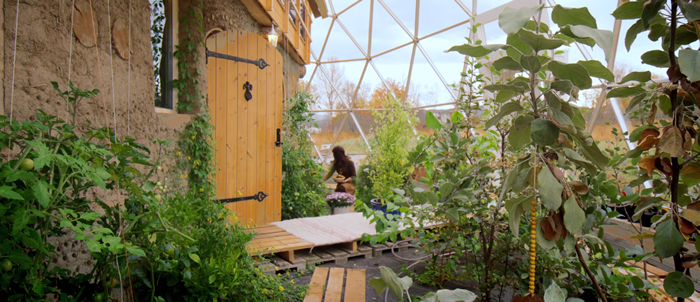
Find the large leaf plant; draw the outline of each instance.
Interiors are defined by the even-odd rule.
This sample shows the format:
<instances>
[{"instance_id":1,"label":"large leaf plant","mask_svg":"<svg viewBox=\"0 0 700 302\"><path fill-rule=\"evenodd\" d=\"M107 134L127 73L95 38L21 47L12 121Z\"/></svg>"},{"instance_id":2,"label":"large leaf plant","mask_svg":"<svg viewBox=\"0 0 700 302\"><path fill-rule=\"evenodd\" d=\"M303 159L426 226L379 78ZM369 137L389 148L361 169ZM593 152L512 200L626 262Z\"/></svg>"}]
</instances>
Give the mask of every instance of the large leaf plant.
<instances>
[{"instance_id":1,"label":"large leaf plant","mask_svg":"<svg viewBox=\"0 0 700 302\"><path fill-rule=\"evenodd\" d=\"M640 33L647 32L651 41L660 42L660 48L646 52L641 56L642 63L665 69L669 84L653 83L650 72L633 72L627 75L619 82L621 86L610 91L606 97L633 97L626 112L639 119L641 125L630 133L630 140L637 143L636 148L628 152L625 158L630 158L640 169L636 184L649 183L654 186L639 191L632 201L637 203L634 219L638 219L646 211L653 208L665 209L652 219L655 230L653 237L655 254L661 258L672 258L675 270L669 274L664 283L664 288L667 293L681 301L694 293L693 283L689 277L691 268L700 256L696 251L684 247L693 237L698 238L697 229L700 224L700 208L698 184L700 180L700 170L698 136L700 132L698 123L700 88L700 51L693 49L689 44L697 41L700 34L700 0L653 0L649 1L632 1L621 4L612 14L618 19L635 21L625 36L625 45L628 52Z\"/></svg>"},{"instance_id":2,"label":"large leaf plant","mask_svg":"<svg viewBox=\"0 0 700 302\"><path fill-rule=\"evenodd\" d=\"M513 119L508 132L508 142L513 152L522 154L504 179L498 202L504 202L509 214L510 226L515 235L520 235L520 222L525 213L529 213L528 248L530 252L529 293L534 296L537 286L543 286L535 274L537 246L550 253L562 247L566 256L576 254L580 267L593 284L602 300L606 301L606 296L598 282L598 278L588 265L581 246L597 247L602 243L603 233L583 229L588 215L600 206L578 196L587 194L587 184L573 178L585 174L594 175L607 167L609 159L599 148L589 132L585 130L586 122L580 109L570 103L578 98L578 91L592 87L592 76L605 81L614 81L614 75L601 62L593 60L568 63L554 59L561 49L576 42L602 48L607 60L611 56L612 32L597 28L596 21L586 8L567 8L557 5L552 10L552 21L558 25L557 31L540 22L543 7L506 8L499 17L499 26L508 36L505 44L489 45L463 44L449 49L471 57L482 57L498 51L502 56L491 63L496 70L512 70L517 75L498 83L488 84L483 88L496 94L494 102L501 103L499 112L486 122L487 128L497 124L507 116Z\"/></svg>"}]
</instances>

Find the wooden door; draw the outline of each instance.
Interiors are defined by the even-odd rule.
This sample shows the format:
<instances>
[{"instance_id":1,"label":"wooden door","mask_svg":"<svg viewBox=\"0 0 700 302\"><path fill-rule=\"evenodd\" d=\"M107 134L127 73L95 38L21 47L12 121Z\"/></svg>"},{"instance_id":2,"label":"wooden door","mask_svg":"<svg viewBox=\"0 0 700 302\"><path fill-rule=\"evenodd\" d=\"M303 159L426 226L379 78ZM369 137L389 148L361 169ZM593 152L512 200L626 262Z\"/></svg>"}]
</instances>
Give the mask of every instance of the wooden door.
<instances>
[{"instance_id":1,"label":"wooden door","mask_svg":"<svg viewBox=\"0 0 700 302\"><path fill-rule=\"evenodd\" d=\"M221 58L209 57L207 65L207 100L214 127L214 137L216 144L216 168L217 196L219 200L252 196L260 192L268 195L263 201L249 200L227 203L226 207L233 212L238 221L246 225L258 225L281 220L281 147L276 146L277 130L282 128L283 82L283 65L282 56L262 36L244 31L230 30L212 35L206 40L207 49L213 52L253 60L264 59L269 66L263 69L255 65ZM252 85L252 99L248 101L244 96L245 90L243 86L247 82Z\"/></svg>"}]
</instances>

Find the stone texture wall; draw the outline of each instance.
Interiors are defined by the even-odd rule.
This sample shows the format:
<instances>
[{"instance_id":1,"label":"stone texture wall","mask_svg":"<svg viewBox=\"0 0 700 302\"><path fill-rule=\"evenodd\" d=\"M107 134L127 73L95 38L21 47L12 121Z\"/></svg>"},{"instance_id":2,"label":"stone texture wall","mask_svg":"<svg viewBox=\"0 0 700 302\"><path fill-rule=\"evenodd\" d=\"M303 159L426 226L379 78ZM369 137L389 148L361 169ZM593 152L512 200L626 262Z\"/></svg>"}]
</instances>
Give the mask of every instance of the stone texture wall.
<instances>
[{"instance_id":1,"label":"stone texture wall","mask_svg":"<svg viewBox=\"0 0 700 302\"><path fill-rule=\"evenodd\" d=\"M2 81L0 112L19 121L32 120L39 109L69 122L71 118L65 103L51 85L52 80L58 83L65 91L69 80L81 89L98 89L102 92L97 96L83 101L78 109L77 120L80 124L89 119L94 126L116 125L116 131L119 138L129 135L150 147L150 139L170 140L177 141L180 133L191 118L191 114L157 113L154 106L154 85L152 56L150 40L150 5L148 0L131 0L131 46L130 61L121 58L110 44L110 32L117 19L129 20L129 0L111 0L109 8L106 1L92 1L92 12L97 38L95 44L91 24L88 10L89 4L88 0L75 0L77 6L83 7L83 11L73 10L72 0L21 0L18 8L15 0L4 0L0 15L3 29L0 35L0 74ZM213 28L236 29L259 33L262 29L238 0L204 0L204 9L196 11L203 16L205 33ZM88 272L92 264L85 246L67 236L54 239L54 244L59 247L59 254L53 262L76 272ZM282 53L285 60L285 77L288 83L287 93L296 86L300 67L281 46L277 49ZM201 91L206 91L206 68L203 50L200 46L199 61ZM179 0L180 19L192 3L200 0ZM81 40L93 40L92 47L85 46L71 30L71 16L75 31L82 32ZM95 194L104 199L109 199L110 191ZM179 29L182 41L185 28L181 25ZM16 35L16 53L14 50ZM19 18L15 17L19 10ZM77 22L81 17L83 22Z\"/></svg>"}]
</instances>

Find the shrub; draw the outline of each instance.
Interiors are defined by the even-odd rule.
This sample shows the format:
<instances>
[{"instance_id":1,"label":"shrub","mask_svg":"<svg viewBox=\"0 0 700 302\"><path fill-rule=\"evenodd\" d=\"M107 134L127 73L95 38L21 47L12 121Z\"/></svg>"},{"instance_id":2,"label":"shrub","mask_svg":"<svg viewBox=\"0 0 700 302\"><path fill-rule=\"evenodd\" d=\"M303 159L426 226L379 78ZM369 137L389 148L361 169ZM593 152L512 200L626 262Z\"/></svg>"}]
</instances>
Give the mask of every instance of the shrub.
<instances>
[{"instance_id":1,"label":"shrub","mask_svg":"<svg viewBox=\"0 0 700 302\"><path fill-rule=\"evenodd\" d=\"M244 246L254 236L243 231L240 225L229 223L229 212L223 205L212 201L214 188L205 174L187 190L167 189L175 181L161 175L160 159L167 142L154 141L157 147L155 154L128 136L122 141L116 140L111 129L66 123L40 110L36 115L36 121L12 122L0 115L0 149L4 155L0 160L0 176L3 180L0 190L0 260L4 269L0 279L0 296L9 301L44 301L51 297L64 301L103 300L116 289L138 301L300 301L305 288L288 282L288 278L263 275L257 268ZM88 249L87 273L74 272L58 265L59 249L66 237L71 237ZM69 91L62 92L53 84L72 110L77 109L77 99L94 95L99 91L83 91L69 84ZM98 196L104 195L113 200L108 203ZM152 156L156 159L154 164L148 159Z\"/></svg>"},{"instance_id":2,"label":"shrub","mask_svg":"<svg viewBox=\"0 0 700 302\"><path fill-rule=\"evenodd\" d=\"M409 150L408 146L410 138L414 135L413 130L417 120L413 113L403 107L399 99L387 98L384 104L386 111L373 111L373 115L378 125L374 132L374 140L372 144L372 151L367 160L368 172L368 177L372 185L372 197L385 199L393 195L392 188L400 188L409 176L410 170L407 161Z\"/></svg>"},{"instance_id":3,"label":"shrub","mask_svg":"<svg viewBox=\"0 0 700 302\"><path fill-rule=\"evenodd\" d=\"M282 152L282 169L284 177L282 181L282 219L290 219L302 217L319 216L327 214L325 203L323 199L326 190L321 181L323 171L321 166L315 162L310 151L313 145L309 138L307 126L311 124L313 114L309 112L309 106L315 102L310 95L305 93L299 93L284 102L288 104L283 116L283 126L285 130L284 141Z\"/></svg>"}]
</instances>

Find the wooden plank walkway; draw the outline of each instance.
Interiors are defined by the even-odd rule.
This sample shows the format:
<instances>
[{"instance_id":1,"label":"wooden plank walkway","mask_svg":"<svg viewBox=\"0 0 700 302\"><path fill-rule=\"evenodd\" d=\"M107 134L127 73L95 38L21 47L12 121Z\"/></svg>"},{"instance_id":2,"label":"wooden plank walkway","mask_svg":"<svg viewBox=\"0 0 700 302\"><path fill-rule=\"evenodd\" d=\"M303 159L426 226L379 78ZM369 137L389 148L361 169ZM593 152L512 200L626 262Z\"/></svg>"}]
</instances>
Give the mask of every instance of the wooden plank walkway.
<instances>
[{"instance_id":1,"label":"wooden plank walkway","mask_svg":"<svg viewBox=\"0 0 700 302\"><path fill-rule=\"evenodd\" d=\"M366 297L366 273L364 269L351 269L337 268L317 267L314 272L309 287L308 295L305 297L304 302L346 302L365 301Z\"/></svg>"},{"instance_id":2,"label":"wooden plank walkway","mask_svg":"<svg viewBox=\"0 0 700 302\"><path fill-rule=\"evenodd\" d=\"M253 232L257 233L254 239L248 243L247 248L249 254L254 255L260 254L264 255L273 253L291 263L295 263L296 261L294 254L295 251L303 249L308 249L314 246L312 243L297 237L274 225L268 224L248 229L245 232Z\"/></svg>"}]
</instances>

